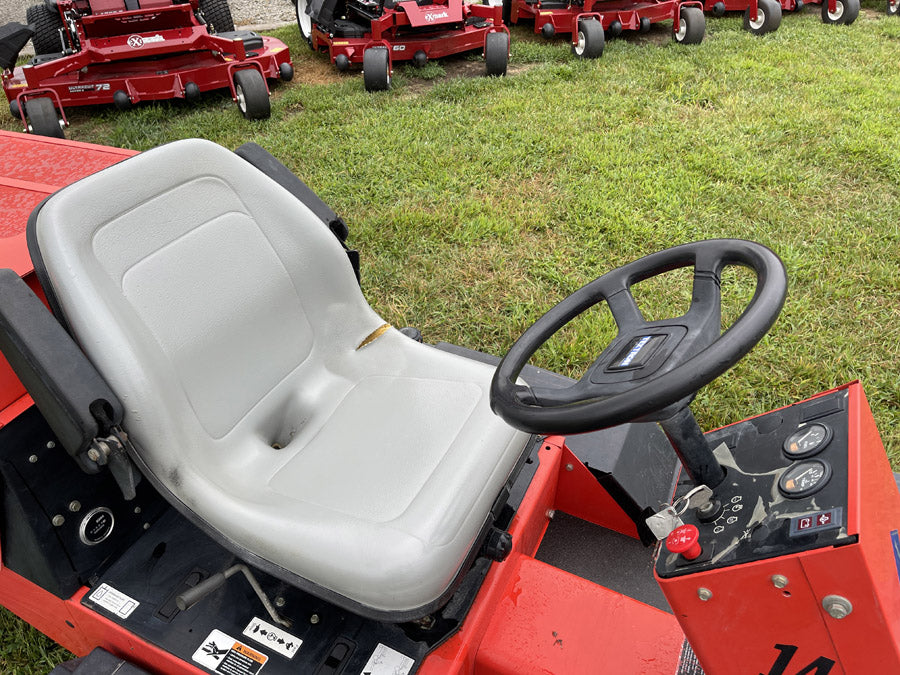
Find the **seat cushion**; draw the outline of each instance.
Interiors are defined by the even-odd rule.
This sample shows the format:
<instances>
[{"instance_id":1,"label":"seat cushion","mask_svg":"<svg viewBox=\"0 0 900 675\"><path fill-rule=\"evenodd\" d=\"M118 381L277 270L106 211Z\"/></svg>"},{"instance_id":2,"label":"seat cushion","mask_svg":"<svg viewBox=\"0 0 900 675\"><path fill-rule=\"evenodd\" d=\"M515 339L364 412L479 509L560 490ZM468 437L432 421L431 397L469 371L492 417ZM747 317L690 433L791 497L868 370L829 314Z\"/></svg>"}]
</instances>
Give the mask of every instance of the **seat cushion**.
<instances>
[{"instance_id":1,"label":"seat cushion","mask_svg":"<svg viewBox=\"0 0 900 675\"><path fill-rule=\"evenodd\" d=\"M492 414L488 401L492 367L415 342L392 329L367 305L342 247L325 225L283 188L227 150L206 141L188 139L148 151L65 188L46 202L37 217L33 234L50 283L72 332L126 406L124 425L149 476L174 503L238 553L259 557L286 580L347 600L346 605L372 616L410 616L434 604L450 587L488 519L491 507L529 439Z\"/></svg>"}]
</instances>

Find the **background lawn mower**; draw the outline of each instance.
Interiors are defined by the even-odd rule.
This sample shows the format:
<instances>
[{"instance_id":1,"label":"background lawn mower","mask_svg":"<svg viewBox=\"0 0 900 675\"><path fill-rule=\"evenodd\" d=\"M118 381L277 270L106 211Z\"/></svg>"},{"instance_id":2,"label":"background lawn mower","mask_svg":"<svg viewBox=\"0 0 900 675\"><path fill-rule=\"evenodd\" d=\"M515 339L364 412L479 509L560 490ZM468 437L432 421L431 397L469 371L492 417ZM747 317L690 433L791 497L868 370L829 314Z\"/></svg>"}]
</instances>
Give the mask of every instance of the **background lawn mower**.
<instances>
[{"instance_id":1,"label":"background lawn mower","mask_svg":"<svg viewBox=\"0 0 900 675\"><path fill-rule=\"evenodd\" d=\"M697 391L744 357L776 321L787 295L787 271L773 251L751 242L726 238L683 244L621 266L572 293L528 328L502 359L451 344L425 344L414 330L391 328L369 307L359 288L358 257L346 247L347 225L276 159L254 143L231 152L204 140L178 141L140 153L0 131L0 166L18 173L0 177L0 205L15 217L0 240L0 385L0 603L78 655L55 675L220 674L512 675L620 673L624 675L834 675L900 671L900 493L859 382L703 434L689 407ZM602 301L611 311L618 334L577 381L527 365L530 358L559 330ZM637 305L632 286L688 267L693 272L690 307L683 315L647 321ZM757 281L745 308L722 333L722 270L735 265L750 269ZM27 166L9 160L29 153Z\"/></svg>"},{"instance_id":2,"label":"background lawn mower","mask_svg":"<svg viewBox=\"0 0 900 675\"><path fill-rule=\"evenodd\" d=\"M719 18L729 11L740 11L744 13L743 28L754 34L759 35L775 31L780 25L783 11L795 12L801 10L805 0L704 0L704 9ZM808 2L822 5L821 15L823 23L851 25L858 16L860 7L859 0L807 0ZM890 11L890 0L887 5Z\"/></svg>"},{"instance_id":3,"label":"background lawn mower","mask_svg":"<svg viewBox=\"0 0 900 675\"><path fill-rule=\"evenodd\" d=\"M4 89L13 116L21 119L26 130L41 135L61 137L66 122L65 107L113 103L122 111L141 101L180 98L195 100L204 92L228 87L242 114L249 119L267 118L271 112L267 79L293 79L293 70L288 49L281 41L248 31L235 31L227 0L50 0L27 9L28 27L14 22L0 28L0 61ZM25 66L15 67L17 55L30 37L37 55Z\"/></svg>"},{"instance_id":4,"label":"background lawn mower","mask_svg":"<svg viewBox=\"0 0 900 675\"><path fill-rule=\"evenodd\" d=\"M332 63L341 71L346 71L353 64L362 64L365 89L370 92L390 89L394 61L411 61L418 67L424 66L428 60L475 50L482 50L488 76L502 76L506 74L509 54L509 32L502 21L502 6L470 3L464 0L400 0L296 0L295 7L298 25L302 37L313 50L327 53Z\"/></svg>"},{"instance_id":5,"label":"background lawn mower","mask_svg":"<svg viewBox=\"0 0 900 675\"><path fill-rule=\"evenodd\" d=\"M683 44L699 44L703 39L705 32L705 20L701 2L690 0L655 0L645 1L623 0L505 0L504 11L510 22L516 25L521 19L533 20L535 31L550 39L558 34L570 34L572 38L572 53L581 58L599 58L603 53L607 34L613 37L620 35L623 30L637 30L647 32L652 24L670 20L673 22L673 36L676 42Z\"/></svg>"}]
</instances>

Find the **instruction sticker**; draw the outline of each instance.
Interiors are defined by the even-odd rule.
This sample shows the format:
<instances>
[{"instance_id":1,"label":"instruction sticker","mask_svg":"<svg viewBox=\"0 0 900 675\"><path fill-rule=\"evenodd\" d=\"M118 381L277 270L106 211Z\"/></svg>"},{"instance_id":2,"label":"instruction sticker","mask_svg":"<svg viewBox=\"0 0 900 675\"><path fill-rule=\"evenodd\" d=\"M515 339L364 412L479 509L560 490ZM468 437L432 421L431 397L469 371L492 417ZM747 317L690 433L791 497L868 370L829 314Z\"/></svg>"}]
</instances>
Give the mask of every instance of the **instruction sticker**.
<instances>
[{"instance_id":1,"label":"instruction sticker","mask_svg":"<svg viewBox=\"0 0 900 675\"><path fill-rule=\"evenodd\" d=\"M268 657L218 630L213 630L194 653L192 659L215 673L223 675L254 675L260 672L267 661Z\"/></svg>"},{"instance_id":2,"label":"instruction sticker","mask_svg":"<svg viewBox=\"0 0 900 675\"><path fill-rule=\"evenodd\" d=\"M128 618L134 610L138 607L140 603L132 598L103 583L90 594L89 599L101 607L122 618Z\"/></svg>"},{"instance_id":3,"label":"instruction sticker","mask_svg":"<svg viewBox=\"0 0 900 675\"><path fill-rule=\"evenodd\" d=\"M383 644L379 643L367 662L362 671L362 675L408 675L414 665L414 660Z\"/></svg>"},{"instance_id":4,"label":"instruction sticker","mask_svg":"<svg viewBox=\"0 0 900 675\"><path fill-rule=\"evenodd\" d=\"M302 645L302 640L271 624L255 616L242 633L246 636L291 660Z\"/></svg>"}]
</instances>

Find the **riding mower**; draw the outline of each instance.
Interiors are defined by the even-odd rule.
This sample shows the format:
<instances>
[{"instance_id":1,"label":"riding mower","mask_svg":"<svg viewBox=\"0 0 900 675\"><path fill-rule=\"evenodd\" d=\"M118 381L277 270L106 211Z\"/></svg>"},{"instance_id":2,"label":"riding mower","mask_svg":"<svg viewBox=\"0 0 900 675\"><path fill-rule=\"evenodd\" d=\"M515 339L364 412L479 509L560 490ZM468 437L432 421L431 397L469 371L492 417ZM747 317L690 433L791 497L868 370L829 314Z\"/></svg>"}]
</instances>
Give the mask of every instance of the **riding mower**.
<instances>
[{"instance_id":1,"label":"riding mower","mask_svg":"<svg viewBox=\"0 0 900 675\"><path fill-rule=\"evenodd\" d=\"M488 76L506 75L509 55L509 32L502 20L502 8L498 5L474 3L462 0L314 0L295 0L295 10L301 36L313 51L326 53L339 71L345 72L354 64L362 64L365 91L378 91L390 89L394 61L411 61L418 67L424 66L428 60L475 50L482 50Z\"/></svg>"},{"instance_id":2,"label":"riding mower","mask_svg":"<svg viewBox=\"0 0 900 675\"><path fill-rule=\"evenodd\" d=\"M572 53L579 57L592 59L601 57L605 47L606 35L618 36L625 30L649 31L652 24L669 20L673 21L673 36L676 42L683 44L699 44L703 39L705 32L705 20L702 2L691 0L504 0L504 18L515 25L522 19L533 20L535 33L539 32L548 40L558 34L570 34L572 38Z\"/></svg>"},{"instance_id":3,"label":"riding mower","mask_svg":"<svg viewBox=\"0 0 900 675\"><path fill-rule=\"evenodd\" d=\"M51 194L8 239L0 281L0 346L12 369L3 370L0 440L2 491L0 603L78 655L58 673L368 674L554 673L827 675L900 672L900 493L858 381L704 434L688 407L698 390L741 360L774 324L786 298L787 276L779 257L760 244L739 240L709 240L675 246L610 271L569 296L530 326L502 359L452 344L427 344L413 328L393 329L369 307L360 290L358 256L346 247L347 226L303 183L261 147L249 143L232 152L201 139L179 141L131 156L37 138L64 157L75 152L109 166ZM619 332L577 382L527 364L538 348L582 312L605 300ZM632 285L683 268L694 268L691 309L672 319L645 321L632 295ZM722 334L720 273L734 264L755 272L756 290L738 319ZM18 187L48 190L38 175Z\"/></svg>"},{"instance_id":4,"label":"riding mower","mask_svg":"<svg viewBox=\"0 0 900 675\"><path fill-rule=\"evenodd\" d=\"M174 99L197 100L202 92L228 87L242 114L248 119L268 118L270 111L268 79L290 80L294 76L289 51L281 41L244 30L235 31L227 0L49 0L27 9L28 27L14 22L0 28L0 64L3 86L13 116L20 118L26 131L62 139L67 120L64 107L112 103L122 111L141 101ZM22 67L16 67L17 56L30 37L37 55Z\"/></svg>"}]
</instances>

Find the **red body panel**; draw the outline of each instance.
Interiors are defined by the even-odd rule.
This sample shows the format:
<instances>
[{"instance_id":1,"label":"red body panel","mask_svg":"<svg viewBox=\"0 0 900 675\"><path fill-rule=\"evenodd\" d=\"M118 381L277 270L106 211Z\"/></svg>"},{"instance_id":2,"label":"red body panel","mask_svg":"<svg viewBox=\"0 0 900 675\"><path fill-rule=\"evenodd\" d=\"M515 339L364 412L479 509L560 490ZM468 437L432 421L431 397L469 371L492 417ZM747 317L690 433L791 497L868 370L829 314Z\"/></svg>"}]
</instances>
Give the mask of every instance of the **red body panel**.
<instances>
[{"instance_id":1,"label":"red body panel","mask_svg":"<svg viewBox=\"0 0 900 675\"><path fill-rule=\"evenodd\" d=\"M27 248L25 230L28 217L38 203L60 188L137 153L132 151L83 143L31 136L0 130L0 260L3 266L11 268L27 281L34 291L41 293L33 273L33 267ZM30 405L30 399L4 358L0 354L0 428Z\"/></svg>"}]
</instances>

